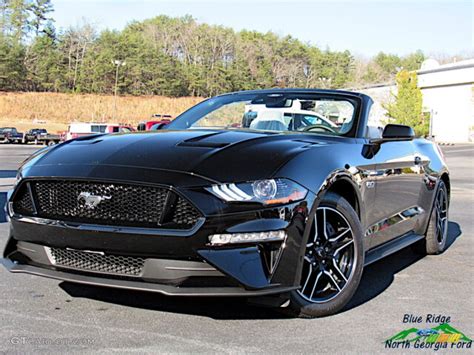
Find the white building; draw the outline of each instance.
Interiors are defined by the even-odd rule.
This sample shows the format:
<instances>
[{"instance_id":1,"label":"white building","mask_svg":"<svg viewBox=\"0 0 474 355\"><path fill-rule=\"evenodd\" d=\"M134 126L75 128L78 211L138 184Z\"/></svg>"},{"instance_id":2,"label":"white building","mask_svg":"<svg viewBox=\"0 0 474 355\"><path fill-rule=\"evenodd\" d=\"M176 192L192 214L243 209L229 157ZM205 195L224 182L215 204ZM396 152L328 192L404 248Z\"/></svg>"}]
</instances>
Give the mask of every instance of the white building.
<instances>
[{"instance_id":1,"label":"white building","mask_svg":"<svg viewBox=\"0 0 474 355\"><path fill-rule=\"evenodd\" d=\"M428 60L423 63L422 67L418 72L418 83L423 95L423 110L431 113L432 119L431 132L437 142L465 142L474 141L474 59L470 59L453 63L442 65L433 60ZM360 91L371 96L375 101L373 117L377 117L380 121L384 121L385 113L382 104L393 99L393 94L396 90L396 85L382 85L366 88Z\"/></svg>"}]
</instances>

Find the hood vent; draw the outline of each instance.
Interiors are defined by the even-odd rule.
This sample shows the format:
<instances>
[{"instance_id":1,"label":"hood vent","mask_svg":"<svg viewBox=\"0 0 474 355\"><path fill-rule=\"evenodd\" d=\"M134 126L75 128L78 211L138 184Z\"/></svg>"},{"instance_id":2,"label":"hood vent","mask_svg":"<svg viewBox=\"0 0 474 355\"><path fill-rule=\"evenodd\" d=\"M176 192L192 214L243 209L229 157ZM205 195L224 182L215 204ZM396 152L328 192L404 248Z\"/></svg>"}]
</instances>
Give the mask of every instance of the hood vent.
<instances>
[{"instance_id":1,"label":"hood vent","mask_svg":"<svg viewBox=\"0 0 474 355\"><path fill-rule=\"evenodd\" d=\"M176 146L185 147L194 147L209 148L213 149L218 148L223 148L231 144L229 143L215 142L189 141L185 141L180 143Z\"/></svg>"},{"instance_id":2,"label":"hood vent","mask_svg":"<svg viewBox=\"0 0 474 355\"><path fill-rule=\"evenodd\" d=\"M177 146L186 147L198 147L215 149L218 148L224 148L232 143L224 141L219 141L218 135L219 137L223 132L214 132L212 133L203 135L188 139L181 142L177 144Z\"/></svg>"}]
</instances>

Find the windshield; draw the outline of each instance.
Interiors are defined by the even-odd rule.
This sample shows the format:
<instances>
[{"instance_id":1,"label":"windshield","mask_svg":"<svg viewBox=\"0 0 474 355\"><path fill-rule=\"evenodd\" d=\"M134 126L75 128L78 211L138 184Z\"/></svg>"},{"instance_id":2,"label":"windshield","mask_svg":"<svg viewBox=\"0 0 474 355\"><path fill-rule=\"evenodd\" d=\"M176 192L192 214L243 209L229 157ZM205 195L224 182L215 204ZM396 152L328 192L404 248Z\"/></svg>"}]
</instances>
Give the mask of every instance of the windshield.
<instances>
[{"instance_id":1,"label":"windshield","mask_svg":"<svg viewBox=\"0 0 474 355\"><path fill-rule=\"evenodd\" d=\"M276 132L308 132L332 135L345 135L351 132L353 127L356 108L356 100L338 95L326 95L307 93L298 94L294 93L273 93L257 94L241 93L221 96L209 99L195 106L181 115L168 125L166 129L239 129Z\"/></svg>"}]
</instances>

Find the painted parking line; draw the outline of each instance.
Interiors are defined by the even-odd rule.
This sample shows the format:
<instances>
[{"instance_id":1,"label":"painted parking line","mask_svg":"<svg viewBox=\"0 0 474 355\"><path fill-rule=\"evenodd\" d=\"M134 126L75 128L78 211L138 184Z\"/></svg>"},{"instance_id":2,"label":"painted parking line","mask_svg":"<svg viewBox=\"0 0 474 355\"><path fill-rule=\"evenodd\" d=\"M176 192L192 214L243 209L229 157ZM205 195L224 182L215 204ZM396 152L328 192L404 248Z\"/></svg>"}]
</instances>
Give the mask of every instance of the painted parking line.
<instances>
[{"instance_id":1,"label":"painted parking line","mask_svg":"<svg viewBox=\"0 0 474 355\"><path fill-rule=\"evenodd\" d=\"M445 154L450 153L454 153L465 152L470 151L474 153L474 148L469 149L468 147L468 149L464 149L452 150L444 150L443 153Z\"/></svg>"}]
</instances>

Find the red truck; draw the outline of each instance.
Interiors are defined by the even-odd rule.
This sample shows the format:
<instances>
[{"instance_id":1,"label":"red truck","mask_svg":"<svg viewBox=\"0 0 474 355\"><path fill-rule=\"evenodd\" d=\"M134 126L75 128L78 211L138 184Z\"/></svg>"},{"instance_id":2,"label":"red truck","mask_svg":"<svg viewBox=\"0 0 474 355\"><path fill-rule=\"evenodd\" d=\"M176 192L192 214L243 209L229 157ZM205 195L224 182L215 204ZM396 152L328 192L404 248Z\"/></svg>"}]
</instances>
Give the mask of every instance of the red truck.
<instances>
[{"instance_id":1,"label":"red truck","mask_svg":"<svg viewBox=\"0 0 474 355\"><path fill-rule=\"evenodd\" d=\"M159 124L167 124L171 122L172 117L171 115L163 114L165 115L159 114L156 114L152 115L152 120L142 122L138 124L137 129L139 131L148 131L152 130L152 127Z\"/></svg>"}]
</instances>

